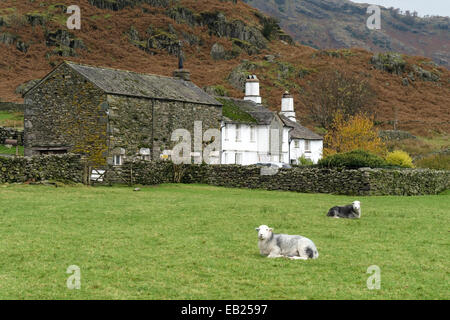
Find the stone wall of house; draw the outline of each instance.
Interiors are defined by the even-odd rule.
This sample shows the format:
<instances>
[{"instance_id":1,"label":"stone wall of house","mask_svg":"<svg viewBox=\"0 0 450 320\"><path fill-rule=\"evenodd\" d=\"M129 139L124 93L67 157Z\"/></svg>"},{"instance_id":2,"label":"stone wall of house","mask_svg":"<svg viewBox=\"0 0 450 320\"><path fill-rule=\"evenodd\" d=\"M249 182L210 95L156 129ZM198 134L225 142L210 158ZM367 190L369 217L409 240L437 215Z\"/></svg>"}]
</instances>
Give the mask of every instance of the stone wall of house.
<instances>
[{"instance_id":1,"label":"stone wall of house","mask_svg":"<svg viewBox=\"0 0 450 320\"><path fill-rule=\"evenodd\" d=\"M23 132L13 128L4 127L0 127L0 144L5 144L5 139L13 139L17 140L19 145L23 145Z\"/></svg>"},{"instance_id":2,"label":"stone wall of house","mask_svg":"<svg viewBox=\"0 0 450 320\"><path fill-rule=\"evenodd\" d=\"M35 182L50 180L67 181L79 183L83 182L84 163L82 162L81 157L77 155L68 154L57 156L58 155L33 157L22 157L12 158L0 157L0 183L12 183Z\"/></svg>"},{"instance_id":3,"label":"stone wall of house","mask_svg":"<svg viewBox=\"0 0 450 320\"><path fill-rule=\"evenodd\" d=\"M84 154L94 163L101 164L105 162L107 149L106 131L107 121L107 111L106 95L93 84L64 64L52 72L43 83L26 94L24 120L25 133L24 137L25 155L29 156L39 154L39 150L63 148L69 152Z\"/></svg>"},{"instance_id":4,"label":"stone wall of house","mask_svg":"<svg viewBox=\"0 0 450 320\"><path fill-rule=\"evenodd\" d=\"M141 148L149 148L152 152L152 158L159 161L161 153L165 150L171 150L177 142L171 141L172 133L177 129L184 129L190 132L192 147L194 142L194 121L202 121L202 136L206 130L213 128L220 130L220 122L222 114L221 107L184 102L130 97L113 95L108 95L109 113L109 126L108 130L110 150L112 150L112 154L122 154L129 158L136 156ZM108 162L112 163L112 156Z\"/></svg>"}]
</instances>

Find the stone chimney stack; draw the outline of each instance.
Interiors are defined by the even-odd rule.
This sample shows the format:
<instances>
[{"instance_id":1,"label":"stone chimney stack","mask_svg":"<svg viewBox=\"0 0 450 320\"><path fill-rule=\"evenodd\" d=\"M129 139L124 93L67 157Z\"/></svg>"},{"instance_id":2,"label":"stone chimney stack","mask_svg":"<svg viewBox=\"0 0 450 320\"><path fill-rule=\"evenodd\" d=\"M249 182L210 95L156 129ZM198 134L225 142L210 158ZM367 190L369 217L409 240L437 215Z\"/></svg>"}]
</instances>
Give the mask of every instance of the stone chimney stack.
<instances>
[{"instance_id":1,"label":"stone chimney stack","mask_svg":"<svg viewBox=\"0 0 450 320\"><path fill-rule=\"evenodd\" d=\"M296 122L296 116L294 108L294 100L292 94L291 96L287 90L283 95L282 97L281 108L281 113L285 116L290 120Z\"/></svg>"},{"instance_id":2,"label":"stone chimney stack","mask_svg":"<svg viewBox=\"0 0 450 320\"><path fill-rule=\"evenodd\" d=\"M262 100L260 94L259 81L256 75L249 75L247 78L245 86L245 95L244 100L250 100L255 102L259 104L261 104Z\"/></svg>"},{"instance_id":3,"label":"stone chimney stack","mask_svg":"<svg viewBox=\"0 0 450 320\"><path fill-rule=\"evenodd\" d=\"M181 52L180 51L178 65L178 70L175 70L173 73L173 77L175 77L186 81L190 81L190 74L189 70L185 69L184 68L184 64L183 53Z\"/></svg>"}]
</instances>

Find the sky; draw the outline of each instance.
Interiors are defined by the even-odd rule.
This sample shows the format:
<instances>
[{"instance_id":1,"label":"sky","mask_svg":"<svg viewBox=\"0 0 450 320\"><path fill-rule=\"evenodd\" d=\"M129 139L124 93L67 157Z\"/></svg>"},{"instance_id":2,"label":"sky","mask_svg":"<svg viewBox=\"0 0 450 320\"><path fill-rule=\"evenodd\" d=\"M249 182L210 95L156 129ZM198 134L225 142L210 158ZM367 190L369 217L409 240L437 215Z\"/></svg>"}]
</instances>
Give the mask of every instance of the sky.
<instances>
[{"instance_id":1,"label":"sky","mask_svg":"<svg viewBox=\"0 0 450 320\"><path fill-rule=\"evenodd\" d=\"M380 5L388 8L390 7L399 8L403 11L410 10L411 12L416 11L418 12L419 16L430 15L450 16L450 0L350 0L357 3L367 3Z\"/></svg>"}]
</instances>

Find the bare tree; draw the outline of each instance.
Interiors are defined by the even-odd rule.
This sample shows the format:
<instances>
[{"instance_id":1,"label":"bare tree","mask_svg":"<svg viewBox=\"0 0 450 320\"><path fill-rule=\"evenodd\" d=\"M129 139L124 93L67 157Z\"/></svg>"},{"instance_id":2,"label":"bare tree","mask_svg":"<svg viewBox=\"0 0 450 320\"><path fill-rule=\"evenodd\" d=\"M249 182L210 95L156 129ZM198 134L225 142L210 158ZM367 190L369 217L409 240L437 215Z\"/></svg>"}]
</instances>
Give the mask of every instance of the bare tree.
<instances>
[{"instance_id":1,"label":"bare tree","mask_svg":"<svg viewBox=\"0 0 450 320\"><path fill-rule=\"evenodd\" d=\"M375 99L375 93L365 78L361 76L352 75L346 72L334 71L329 71L321 74L317 80L311 84L310 88L307 93L307 102L311 119L325 128L329 128L337 111L341 111L345 118L358 114L372 115L374 112L373 104Z\"/></svg>"}]
</instances>

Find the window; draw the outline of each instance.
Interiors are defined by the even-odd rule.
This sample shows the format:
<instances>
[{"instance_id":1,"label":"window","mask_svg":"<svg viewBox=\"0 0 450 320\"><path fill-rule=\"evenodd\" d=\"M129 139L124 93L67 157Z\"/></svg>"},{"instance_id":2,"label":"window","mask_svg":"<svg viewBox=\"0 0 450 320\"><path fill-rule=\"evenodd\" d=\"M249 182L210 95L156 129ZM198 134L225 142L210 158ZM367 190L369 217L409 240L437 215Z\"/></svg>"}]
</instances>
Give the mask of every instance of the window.
<instances>
[{"instance_id":1,"label":"window","mask_svg":"<svg viewBox=\"0 0 450 320\"><path fill-rule=\"evenodd\" d=\"M295 140L294 143L294 147L298 149L300 147L299 144L299 140Z\"/></svg>"},{"instance_id":2,"label":"window","mask_svg":"<svg viewBox=\"0 0 450 320\"><path fill-rule=\"evenodd\" d=\"M225 125L224 130L224 137L225 141L228 141L229 139L229 126L227 125Z\"/></svg>"},{"instance_id":3,"label":"window","mask_svg":"<svg viewBox=\"0 0 450 320\"><path fill-rule=\"evenodd\" d=\"M255 142L256 136L256 127L254 126L250 126L250 140L251 142Z\"/></svg>"},{"instance_id":4,"label":"window","mask_svg":"<svg viewBox=\"0 0 450 320\"><path fill-rule=\"evenodd\" d=\"M241 140L241 127L238 123L236 126L236 142L240 142Z\"/></svg>"},{"instance_id":5,"label":"window","mask_svg":"<svg viewBox=\"0 0 450 320\"><path fill-rule=\"evenodd\" d=\"M309 140L305 140L305 152L306 152L310 153L311 151L310 141Z\"/></svg>"},{"instance_id":6,"label":"window","mask_svg":"<svg viewBox=\"0 0 450 320\"><path fill-rule=\"evenodd\" d=\"M122 165L122 155L114 155L113 160L113 165L120 166Z\"/></svg>"},{"instance_id":7,"label":"window","mask_svg":"<svg viewBox=\"0 0 450 320\"><path fill-rule=\"evenodd\" d=\"M228 164L228 153L224 153L224 164Z\"/></svg>"},{"instance_id":8,"label":"window","mask_svg":"<svg viewBox=\"0 0 450 320\"><path fill-rule=\"evenodd\" d=\"M242 164L242 153L236 153L235 156L235 163L238 164Z\"/></svg>"}]
</instances>

